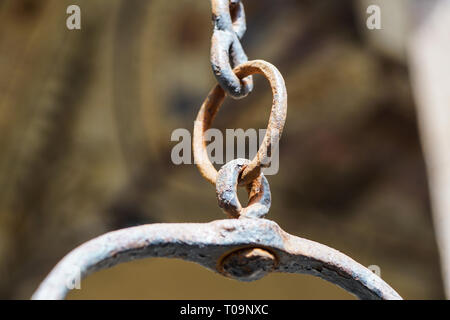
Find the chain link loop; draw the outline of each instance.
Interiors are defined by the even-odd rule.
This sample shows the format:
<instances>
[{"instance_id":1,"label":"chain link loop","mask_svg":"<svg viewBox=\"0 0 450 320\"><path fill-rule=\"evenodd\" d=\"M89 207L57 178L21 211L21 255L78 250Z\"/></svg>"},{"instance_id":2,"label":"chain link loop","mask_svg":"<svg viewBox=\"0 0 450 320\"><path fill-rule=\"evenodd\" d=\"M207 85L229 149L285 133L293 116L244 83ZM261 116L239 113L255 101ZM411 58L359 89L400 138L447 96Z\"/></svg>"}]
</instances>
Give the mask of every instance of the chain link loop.
<instances>
[{"instance_id":1,"label":"chain link loop","mask_svg":"<svg viewBox=\"0 0 450 320\"><path fill-rule=\"evenodd\" d=\"M280 138L283 130L287 113L287 93L283 77L275 66L263 60L255 60L244 63L234 69L235 74L240 78L248 76L252 74L263 74L268 80L272 89L273 99L269 122L263 141L257 153L252 161L244 168L239 181L239 185L245 185L250 183L260 175L262 167L269 167L271 159L269 155L269 150L273 152L273 148L277 147ZM204 178L213 184L216 184L217 175L217 171L209 159L206 147L205 133L211 126L213 120L224 100L225 96L224 90L217 84L211 91L201 107L194 123L193 142L193 148L194 160Z\"/></svg>"},{"instance_id":2,"label":"chain link loop","mask_svg":"<svg viewBox=\"0 0 450 320\"><path fill-rule=\"evenodd\" d=\"M211 41L211 63L213 71L218 82L227 93L227 94L236 99L242 98L248 95L253 89L253 81L251 76L241 79L237 78L232 68L249 61L242 46L240 40L246 32L246 24L244 6L240 0L212 0L212 9L214 29Z\"/></svg>"},{"instance_id":3,"label":"chain link loop","mask_svg":"<svg viewBox=\"0 0 450 320\"><path fill-rule=\"evenodd\" d=\"M223 209L230 217L235 218L245 217L250 218L263 218L269 211L271 203L271 197L269 183L262 172L251 184L246 185L247 190L249 197L249 201L247 207L243 208L237 196L237 188L239 176L243 168L251 162L247 159L240 158L231 161L224 165L219 171L216 183L216 191L219 207Z\"/></svg>"}]
</instances>

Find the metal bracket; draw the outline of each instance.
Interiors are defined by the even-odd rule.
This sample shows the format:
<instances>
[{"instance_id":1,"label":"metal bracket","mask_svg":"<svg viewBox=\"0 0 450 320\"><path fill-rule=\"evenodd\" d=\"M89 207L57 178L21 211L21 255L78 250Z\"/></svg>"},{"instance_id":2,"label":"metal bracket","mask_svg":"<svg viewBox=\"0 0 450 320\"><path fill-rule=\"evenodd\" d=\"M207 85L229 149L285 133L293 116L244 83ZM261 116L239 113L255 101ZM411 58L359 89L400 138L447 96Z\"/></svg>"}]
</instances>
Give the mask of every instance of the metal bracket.
<instances>
[{"instance_id":1,"label":"metal bracket","mask_svg":"<svg viewBox=\"0 0 450 320\"><path fill-rule=\"evenodd\" d=\"M153 257L177 258L198 263L211 270L239 280L250 281L258 279L270 272L295 273L308 274L322 278L339 286L362 299L402 299L399 294L380 278L368 269L342 253L324 245L286 233L274 221L263 219L243 218L220 220L207 223L153 224L129 228L111 232L89 241L72 251L58 263L33 295L32 299L64 299L69 290L67 284L75 280L76 275L67 272L77 267L83 278L93 272L132 260Z\"/></svg>"}]
</instances>

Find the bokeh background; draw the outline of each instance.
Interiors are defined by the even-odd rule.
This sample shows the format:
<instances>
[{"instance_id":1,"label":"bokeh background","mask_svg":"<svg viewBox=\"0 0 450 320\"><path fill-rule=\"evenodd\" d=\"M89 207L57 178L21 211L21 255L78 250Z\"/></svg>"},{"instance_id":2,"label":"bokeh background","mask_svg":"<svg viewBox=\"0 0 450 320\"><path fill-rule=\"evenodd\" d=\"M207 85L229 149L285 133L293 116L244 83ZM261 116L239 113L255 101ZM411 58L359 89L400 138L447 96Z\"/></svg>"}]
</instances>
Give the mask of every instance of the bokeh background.
<instances>
[{"instance_id":1,"label":"bokeh background","mask_svg":"<svg viewBox=\"0 0 450 320\"><path fill-rule=\"evenodd\" d=\"M28 299L53 266L74 247L105 232L135 225L158 222L205 222L225 217L216 204L214 188L201 177L194 165L173 165L170 159L172 131L178 128L192 129L198 109L215 82L209 62L210 39L212 30L210 2L205 0L0 0L0 198L0 299ZM278 222L287 232L326 244L347 254L362 264L380 266L382 277L405 298L428 299L444 298L438 254L430 209L427 178L419 136L409 74L396 37L388 38L387 50L379 50L366 33L364 1L306 0L246 0L247 32L242 42L250 59L264 59L277 66L285 78L289 97L288 116L280 147L280 172L270 178L273 202L268 218ZM82 288L68 294L72 299L354 299L351 295L333 285L309 276L272 274L255 283L241 283L221 277L192 263L163 259L151 259L124 264L92 275L82 282ZM215 122L216 128L265 128L270 111L271 95L269 86L262 77L256 77L254 93L240 101L227 100ZM82 31L69 31L66 27L66 7L77 3L82 9ZM389 30L395 35L402 26L391 25ZM393 8L385 14L399 14Z\"/></svg>"}]
</instances>

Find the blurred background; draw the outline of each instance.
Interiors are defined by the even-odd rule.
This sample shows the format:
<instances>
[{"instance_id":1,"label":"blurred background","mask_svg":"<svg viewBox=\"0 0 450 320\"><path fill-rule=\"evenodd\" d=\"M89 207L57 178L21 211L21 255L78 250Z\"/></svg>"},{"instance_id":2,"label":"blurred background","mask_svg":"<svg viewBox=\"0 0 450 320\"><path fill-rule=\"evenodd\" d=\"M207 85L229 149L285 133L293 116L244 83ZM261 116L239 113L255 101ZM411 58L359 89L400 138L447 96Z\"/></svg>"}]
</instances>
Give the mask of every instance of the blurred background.
<instances>
[{"instance_id":1,"label":"blurred background","mask_svg":"<svg viewBox=\"0 0 450 320\"><path fill-rule=\"evenodd\" d=\"M212 31L210 2L205 0L0 0L0 210L0 299L28 299L53 266L67 253L81 243L109 231L141 224L160 222L205 222L226 217L217 206L214 188L202 178L194 165L173 165L170 159L172 131L178 128L192 129L197 111L215 82L209 61L210 40ZM367 1L301 0L246 0L247 32L242 41L249 59L264 59L277 66L285 78L289 100L287 120L280 147L280 172L268 177L272 192L272 207L268 216L289 233L323 243L345 253L365 266L376 265L381 268L381 277L407 299L441 299L445 297L437 243L432 218L427 176L409 70L404 57L402 0L382 13L387 22L382 31L369 31L365 26ZM221 277L192 263L163 259L150 259L125 264L91 275L68 298L77 299L354 299L351 295L333 285L311 276L274 274L254 283L241 283ZM248 98L237 101L228 98L215 122L216 128L266 128L272 98L269 85L262 77L255 76L255 89ZM66 27L66 9L71 3L81 6L81 31L69 31Z\"/></svg>"}]
</instances>

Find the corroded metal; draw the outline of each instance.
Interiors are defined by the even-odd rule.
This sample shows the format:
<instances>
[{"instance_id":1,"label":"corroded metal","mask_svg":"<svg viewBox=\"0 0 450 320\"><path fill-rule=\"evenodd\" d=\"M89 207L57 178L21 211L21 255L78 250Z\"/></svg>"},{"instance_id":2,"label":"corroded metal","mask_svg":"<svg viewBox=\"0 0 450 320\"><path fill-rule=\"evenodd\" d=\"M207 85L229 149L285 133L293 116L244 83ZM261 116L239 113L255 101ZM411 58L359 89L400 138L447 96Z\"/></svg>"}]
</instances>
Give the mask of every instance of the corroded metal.
<instances>
[{"instance_id":1,"label":"corroded metal","mask_svg":"<svg viewBox=\"0 0 450 320\"><path fill-rule=\"evenodd\" d=\"M278 262L274 254L273 254L266 249L258 248L245 248L243 249L239 249L227 255L223 260L219 262L218 271L228 277L241 281L254 281L262 278L269 273L274 270Z\"/></svg>"},{"instance_id":2,"label":"corroded metal","mask_svg":"<svg viewBox=\"0 0 450 320\"><path fill-rule=\"evenodd\" d=\"M215 28L219 30L229 31L233 31L237 36L240 40L246 32L246 21L244 8L243 3L239 0L212 0L212 5L213 23Z\"/></svg>"},{"instance_id":3,"label":"corroded metal","mask_svg":"<svg viewBox=\"0 0 450 320\"><path fill-rule=\"evenodd\" d=\"M249 194L249 201L247 207L243 208L238 198L237 193L238 178L243 168L251 162L249 160L240 158L231 161L224 165L219 171L216 183L216 191L219 207L223 209L230 217L235 218L242 216L253 218L263 218L269 211L271 203L271 196L269 184L266 178L262 173L246 187Z\"/></svg>"},{"instance_id":4,"label":"corroded metal","mask_svg":"<svg viewBox=\"0 0 450 320\"><path fill-rule=\"evenodd\" d=\"M277 147L285 123L287 112L287 94L284 79L276 67L266 61L260 60L253 60L245 63L235 68L234 73L240 78L253 74L261 74L266 77L270 84L272 89L273 99L269 121L266 133L258 151L251 163L247 165L242 174L240 180L240 184L248 184L260 175L261 167L268 167L270 164L269 150ZM223 102L225 97L225 91L217 84L210 92L200 109L194 124L193 141L193 150L195 162L204 178L213 184L216 183L217 175L217 171L209 159L204 136L206 131L210 128L213 120Z\"/></svg>"},{"instance_id":5,"label":"corroded metal","mask_svg":"<svg viewBox=\"0 0 450 320\"><path fill-rule=\"evenodd\" d=\"M66 284L76 280L77 274L66 272L75 269L80 270L82 277L99 270L132 260L153 257L177 258L198 263L211 270L221 274L247 278L258 273L262 269L262 276L270 271L275 272L309 274L325 279L341 287L362 299L401 299L400 295L380 278L368 269L337 250L315 242L288 234L271 220L242 218L213 221L209 223L153 224L124 229L108 233L85 243L71 252L57 264L33 295L32 299L64 299L69 290ZM236 257L229 255L246 248L258 248L263 250L254 261L245 261L245 251ZM235 267L237 261L243 266L240 270L230 266L229 261ZM264 257L264 250L274 256L274 260L268 256ZM252 254L247 258L251 260L256 257Z\"/></svg>"},{"instance_id":6,"label":"corroded metal","mask_svg":"<svg viewBox=\"0 0 450 320\"><path fill-rule=\"evenodd\" d=\"M240 42L240 41L246 30L245 14L243 5L240 0L212 0L212 8L214 29L211 42L211 62L212 68L217 80L222 87L231 97L239 99L244 97L253 89L253 81L251 75L240 80L233 72L232 68L248 61L248 59Z\"/></svg>"}]
</instances>

